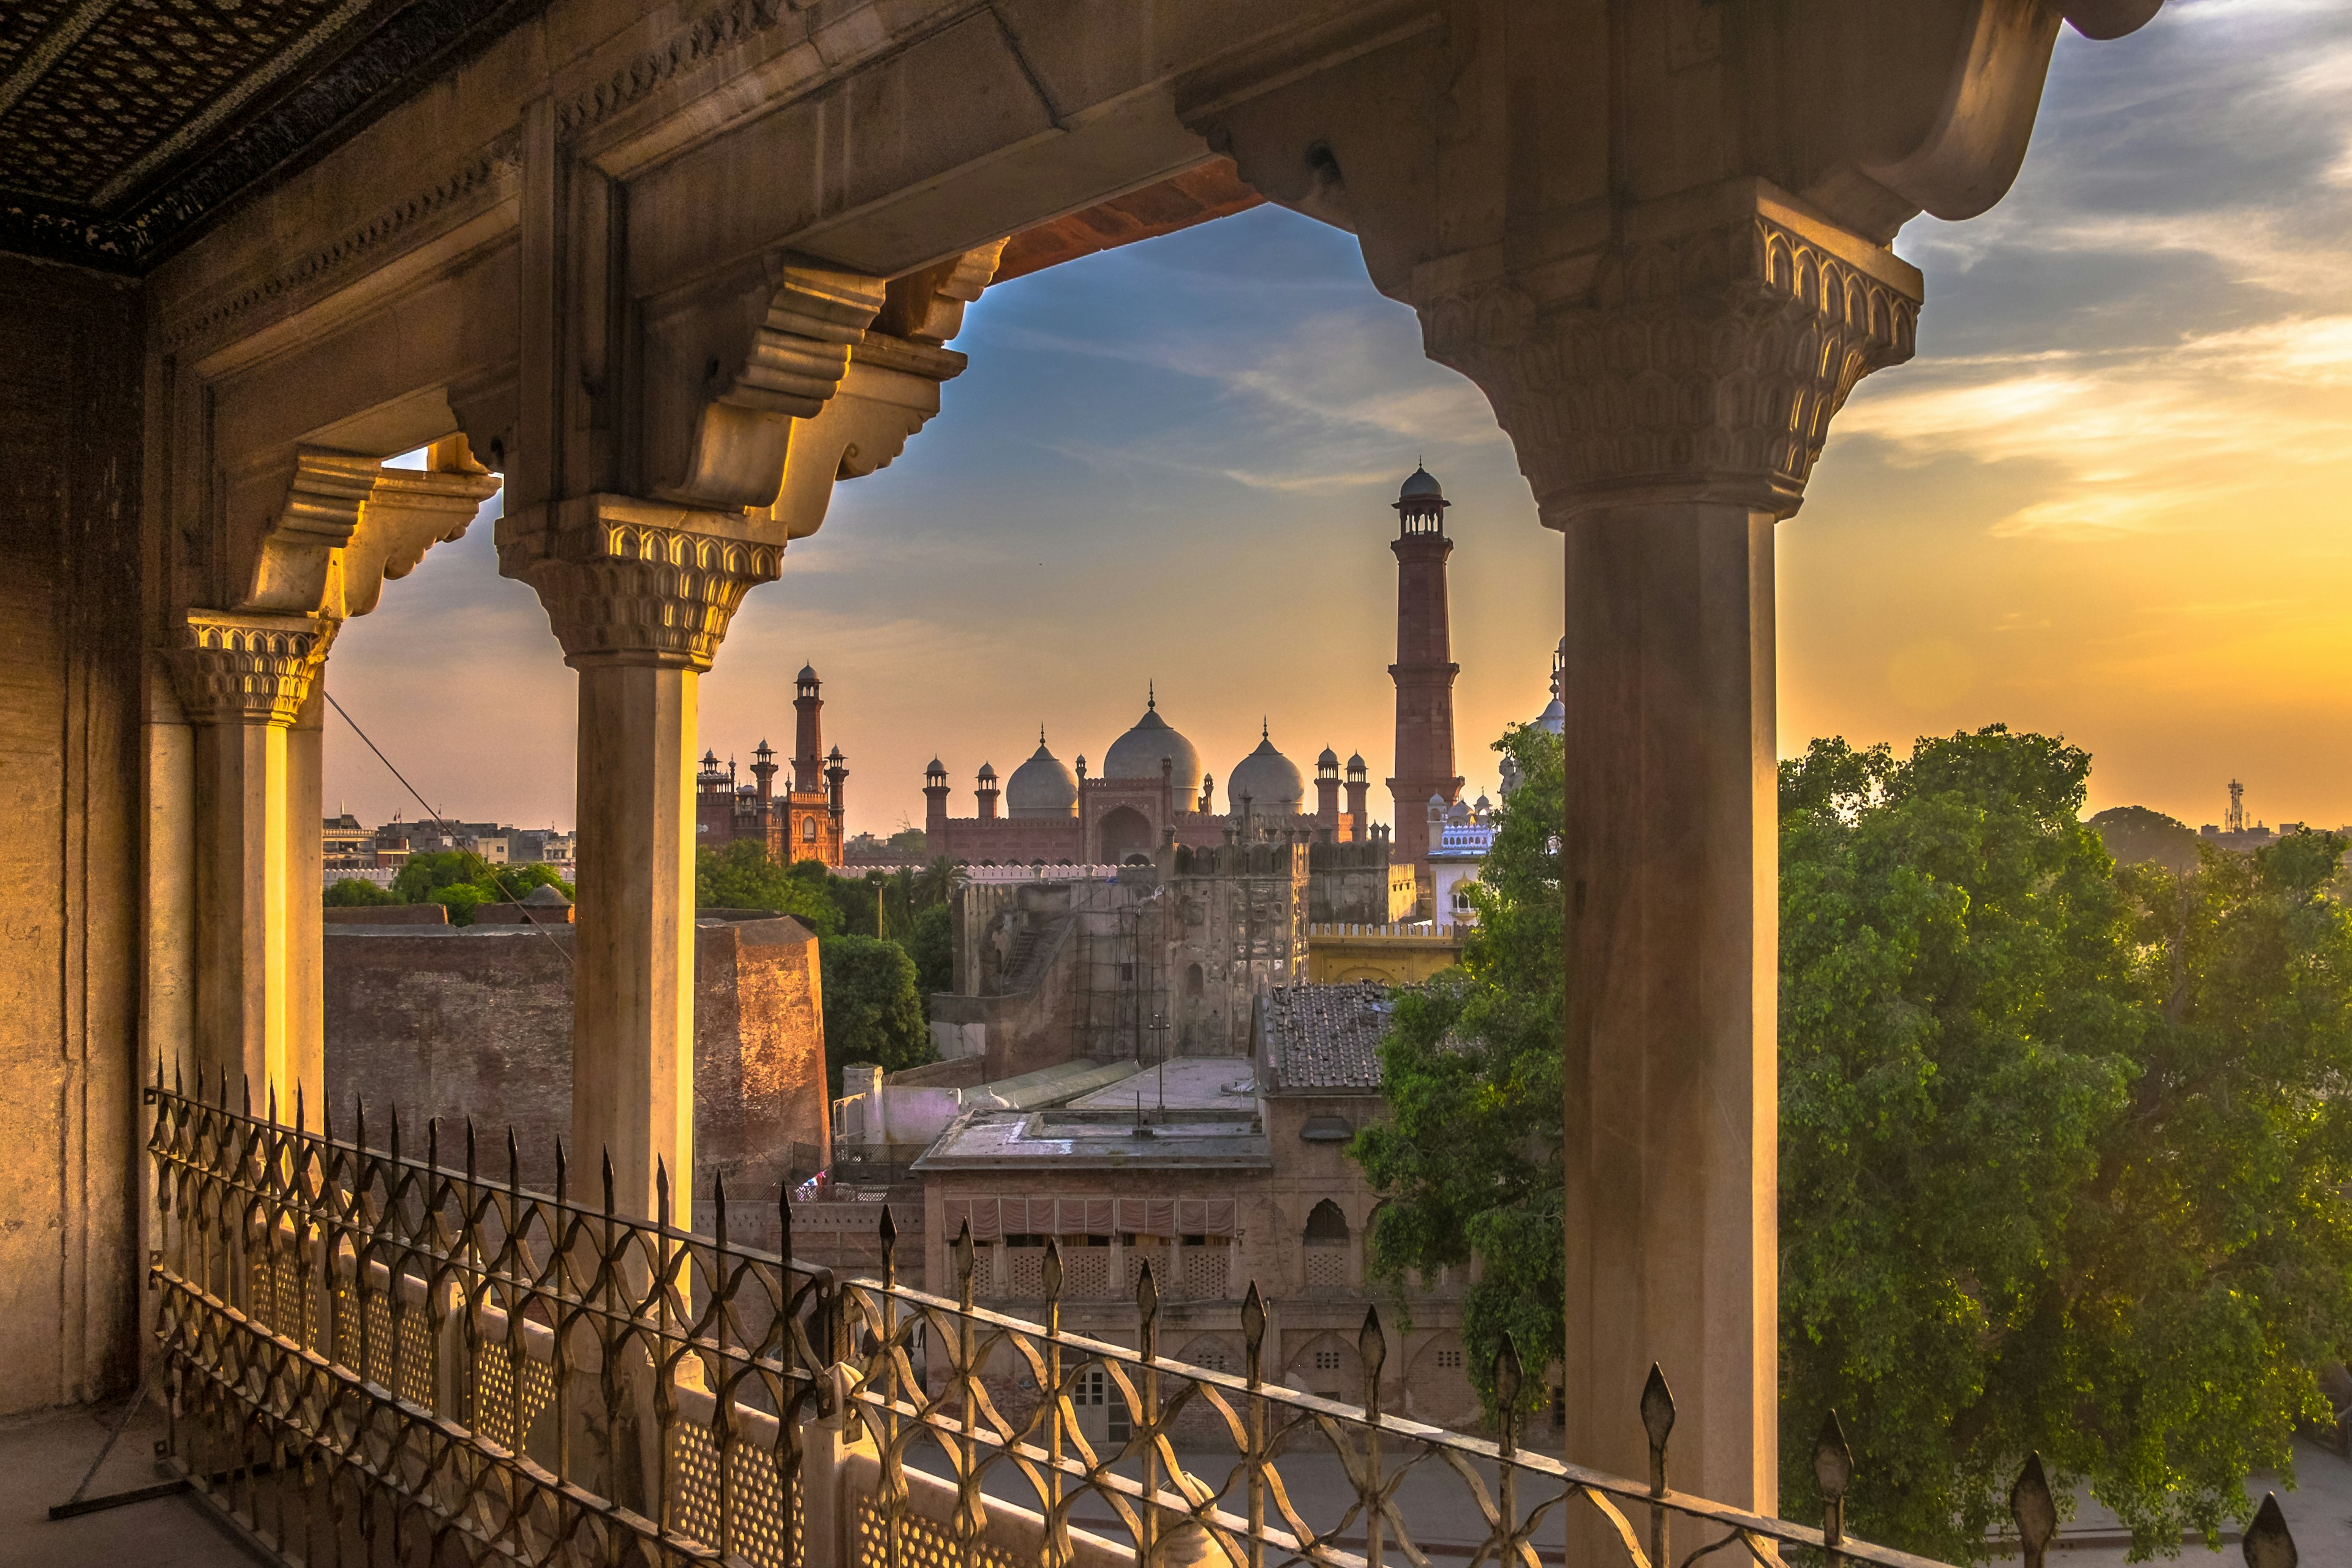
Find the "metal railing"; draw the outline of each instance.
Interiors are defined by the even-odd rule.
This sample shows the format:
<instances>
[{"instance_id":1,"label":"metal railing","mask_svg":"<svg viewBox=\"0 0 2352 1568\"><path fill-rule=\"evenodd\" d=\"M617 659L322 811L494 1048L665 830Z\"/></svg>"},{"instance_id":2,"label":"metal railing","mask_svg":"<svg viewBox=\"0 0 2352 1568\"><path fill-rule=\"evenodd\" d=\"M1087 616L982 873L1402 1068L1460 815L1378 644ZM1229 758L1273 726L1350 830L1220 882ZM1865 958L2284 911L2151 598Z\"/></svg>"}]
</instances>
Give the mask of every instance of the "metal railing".
<instances>
[{"instance_id":1,"label":"metal railing","mask_svg":"<svg viewBox=\"0 0 2352 1568\"><path fill-rule=\"evenodd\" d=\"M1062 1257L1047 1249L1042 1322L978 1308L969 1227L950 1247L958 1296L936 1297L898 1281L895 1223L883 1214L881 1278L842 1279L791 1258L792 1205L779 1195L777 1252L730 1246L723 1190L711 1237L615 1215L608 1166L598 1205L574 1203L560 1152L554 1195L522 1190L510 1134L504 1181L482 1173L469 1127L462 1168L445 1168L430 1125L422 1159L407 1154L395 1120L386 1149L275 1117L157 1085L152 1091L160 1243L149 1270L171 1422L167 1460L247 1538L287 1563L742 1563L757 1568L1160 1568L1195 1564L1538 1568L1565 1559L1680 1568L1697 1561L1822 1561L1928 1568L1926 1560L1844 1537L1841 1515L1853 1464L1832 1416L1816 1463L1829 1513L1816 1529L1673 1490L1666 1464L1674 1401L1654 1367L1639 1409L1651 1446L1647 1482L1621 1479L1527 1449L1510 1415L1490 1440L1402 1419L1381 1408L1386 1337L1370 1311L1356 1346L1364 1403L1356 1406L1266 1381L1266 1308L1253 1285L1242 1306L1243 1365L1193 1366L1160 1354L1159 1287L1147 1267L1137 1280L1137 1342L1124 1347L1061 1328ZM2021 1557L2037 1568L2056 1531L2057 1510L2036 1458L2011 1493ZM2273 1497L2246 1529L2245 1556L2255 1568L2286 1568L2294 1552ZM1507 1344L1494 1373L1507 1411L1523 1376Z\"/></svg>"}]
</instances>

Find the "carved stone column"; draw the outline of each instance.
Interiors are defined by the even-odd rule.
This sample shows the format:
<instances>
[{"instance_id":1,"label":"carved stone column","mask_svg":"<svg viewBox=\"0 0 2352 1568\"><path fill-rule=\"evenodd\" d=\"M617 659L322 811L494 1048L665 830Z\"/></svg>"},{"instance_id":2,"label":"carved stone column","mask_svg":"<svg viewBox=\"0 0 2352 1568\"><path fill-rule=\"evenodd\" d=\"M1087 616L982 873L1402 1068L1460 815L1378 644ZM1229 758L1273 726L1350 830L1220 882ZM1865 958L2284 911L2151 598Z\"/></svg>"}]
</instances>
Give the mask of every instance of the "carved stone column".
<instances>
[{"instance_id":1,"label":"carved stone column","mask_svg":"<svg viewBox=\"0 0 2352 1568\"><path fill-rule=\"evenodd\" d=\"M610 1155L620 1211L641 1217L655 1213L656 1163L668 1173L670 1213L680 1226L692 1215L694 762L698 674L708 669L747 588L778 576L783 546L765 515L713 511L597 494L499 521L500 570L536 589L580 684L577 804L578 860L572 1083L574 1161L593 1184L599 1156Z\"/></svg>"},{"instance_id":2,"label":"carved stone column","mask_svg":"<svg viewBox=\"0 0 2352 1568\"><path fill-rule=\"evenodd\" d=\"M1760 181L1744 180L1625 214L1616 243L1561 264L1506 272L1419 302L1429 352L1487 392L1549 525L1566 538L1566 803L1562 872L1567 900L1567 1455L1624 1476L1646 1473L1645 1438L1634 1415L1649 1364L1664 1367L1677 1400L1674 1485L1769 1513L1777 1508L1777 843L1773 523L1795 510L1832 418L1861 375L1910 355L1921 281L1893 254L1814 217Z\"/></svg>"},{"instance_id":3,"label":"carved stone column","mask_svg":"<svg viewBox=\"0 0 2352 1568\"><path fill-rule=\"evenodd\" d=\"M295 1060L289 1052L288 974L289 807L288 735L318 677L338 622L316 616L196 610L185 612L172 656L176 684L195 736L196 1068L210 1081L225 1071L235 1086L248 1082L259 1110L272 1089L289 1100L298 1083L312 1097L320 1091L320 1062Z\"/></svg>"},{"instance_id":4,"label":"carved stone column","mask_svg":"<svg viewBox=\"0 0 2352 1568\"><path fill-rule=\"evenodd\" d=\"M195 741L197 1002L196 1067L249 1080L257 1110L276 1093L281 1114L290 1121L298 1089L315 1118L324 1088L320 927L321 773L324 708L320 677L330 644L343 620L373 608L385 578L406 574L434 542L460 535L499 482L473 462L461 437L433 446L425 470L384 470L367 455L296 447L286 466L243 474L241 498L261 497L266 506L243 595L229 610L188 610L173 665Z\"/></svg>"}]
</instances>

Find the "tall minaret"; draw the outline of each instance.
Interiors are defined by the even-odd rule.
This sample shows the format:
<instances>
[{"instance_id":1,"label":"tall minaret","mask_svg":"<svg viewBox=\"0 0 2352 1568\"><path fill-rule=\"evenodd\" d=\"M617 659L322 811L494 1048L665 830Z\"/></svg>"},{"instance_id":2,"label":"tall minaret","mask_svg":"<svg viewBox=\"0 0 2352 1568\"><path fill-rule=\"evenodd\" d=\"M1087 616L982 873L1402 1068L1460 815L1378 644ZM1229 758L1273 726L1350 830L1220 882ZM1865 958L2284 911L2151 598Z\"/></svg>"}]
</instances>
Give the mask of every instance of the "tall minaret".
<instances>
[{"instance_id":1,"label":"tall minaret","mask_svg":"<svg viewBox=\"0 0 2352 1568\"><path fill-rule=\"evenodd\" d=\"M792 788L794 794L816 794L825 789L821 727L821 682L813 666L804 666L796 679L796 731Z\"/></svg>"},{"instance_id":2,"label":"tall minaret","mask_svg":"<svg viewBox=\"0 0 2352 1568\"><path fill-rule=\"evenodd\" d=\"M1394 859L1414 862L1421 889L1429 889L1429 803L1433 795L1451 804L1458 797L1465 780L1455 774L1452 690L1459 667L1451 660L1446 565L1453 546L1444 531L1444 513L1448 505L1435 479L1419 467L1402 484L1395 507L1400 518L1400 533L1391 546L1399 562L1397 661L1389 668L1396 687L1395 774L1389 779L1394 826Z\"/></svg>"}]
</instances>

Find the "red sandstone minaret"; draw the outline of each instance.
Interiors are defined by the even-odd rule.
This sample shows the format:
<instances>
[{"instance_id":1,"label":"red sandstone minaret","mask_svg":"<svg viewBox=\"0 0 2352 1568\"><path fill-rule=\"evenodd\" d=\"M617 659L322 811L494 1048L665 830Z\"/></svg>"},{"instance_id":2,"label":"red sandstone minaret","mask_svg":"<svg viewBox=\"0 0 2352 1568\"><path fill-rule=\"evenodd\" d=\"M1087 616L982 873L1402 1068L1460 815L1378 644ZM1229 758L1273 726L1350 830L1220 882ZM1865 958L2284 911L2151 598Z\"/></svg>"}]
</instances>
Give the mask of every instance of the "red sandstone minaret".
<instances>
[{"instance_id":1,"label":"red sandstone minaret","mask_svg":"<svg viewBox=\"0 0 2352 1568\"><path fill-rule=\"evenodd\" d=\"M1455 774L1452 690L1459 667L1451 660L1446 564L1453 546L1443 528L1447 503L1435 479L1419 467L1402 485L1397 501L1401 532L1391 547L1399 561L1397 661L1389 668L1397 690L1394 774L1388 782L1393 802L1394 859L1414 862L1422 889L1430 888L1428 804L1433 794L1450 803L1458 798L1464 779Z\"/></svg>"},{"instance_id":2,"label":"red sandstone minaret","mask_svg":"<svg viewBox=\"0 0 2352 1568\"><path fill-rule=\"evenodd\" d=\"M825 790L821 725L821 682L812 666L804 666L798 675L796 684L796 733L793 764L793 792L796 794L816 794Z\"/></svg>"}]
</instances>

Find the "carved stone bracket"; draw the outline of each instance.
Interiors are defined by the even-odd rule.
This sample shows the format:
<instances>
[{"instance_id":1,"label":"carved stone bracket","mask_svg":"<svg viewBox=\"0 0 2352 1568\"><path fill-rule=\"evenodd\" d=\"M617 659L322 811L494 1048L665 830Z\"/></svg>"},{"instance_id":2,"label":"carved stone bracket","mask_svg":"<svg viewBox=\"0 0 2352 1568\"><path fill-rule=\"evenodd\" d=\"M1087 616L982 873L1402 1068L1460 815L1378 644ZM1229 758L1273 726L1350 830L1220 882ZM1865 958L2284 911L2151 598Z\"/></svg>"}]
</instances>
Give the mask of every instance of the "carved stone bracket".
<instances>
[{"instance_id":1,"label":"carved stone bracket","mask_svg":"<svg viewBox=\"0 0 2352 1568\"><path fill-rule=\"evenodd\" d=\"M601 493L570 500L534 515L501 518L497 537L501 574L528 583L537 591L570 665L614 664L709 669L746 590L780 574L783 545L766 516L701 510Z\"/></svg>"},{"instance_id":2,"label":"carved stone bracket","mask_svg":"<svg viewBox=\"0 0 2352 1568\"><path fill-rule=\"evenodd\" d=\"M821 528L835 482L867 476L896 459L910 438L940 409L940 385L965 369L966 357L955 351L872 332L856 351L840 391L815 418L795 423L792 432L783 483L770 513L782 526L785 540L807 537Z\"/></svg>"},{"instance_id":3,"label":"carved stone bracket","mask_svg":"<svg viewBox=\"0 0 2352 1568\"><path fill-rule=\"evenodd\" d=\"M864 275L793 265L782 269L740 366L725 387L706 402L698 416L680 478L657 489L662 498L697 508L766 507L773 501L784 466L793 418L812 418L826 405L846 373L852 348L861 341L885 301L886 284Z\"/></svg>"},{"instance_id":4,"label":"carved stone bracket","mask_svg":"<svg viewBox=\"0 0 2352 1568\"><path fill-rule=\"evenodd\" d=\"M194 609L185 612L171 660L181 699L190 720L196 724L292 724L323 664L339 622L320 616L257 614Z\"/></svg>"},{"instance_id":5,"label":"carved stone bracket","mask_svg":"<svg viewBox=\"0 0 2352 1568\"><path fill-rule=\"evenodd\" d=\"M1732 500L1784 517L1795 512L1834 415L1863 374L1911 357L1921 291L1917 272L1895 256L1811 216L1758 181L1724 194L1693 224L1628 222L1625 242L1580 267L1528 269L1430 298L1420 305L1427 352L1486 390L1517 451L1548 524L1596 506L1664 499ZM1559 298L1546 298L1545 279L1590 279Z\"/></svg>"},{"instance_id":6,"label":"carved stone bracket","mask_svg":"<svg viewBox=\"0 0 2352 1568\"><path fill-rule=\"evenodd\" d=\"M379 459L352 453L305 447L296 450L292 473L262 536L249 591L238 607L261 612L315 614L328 609L341 551L352 539L382 470Z\"/></svg>"},{"instance_id":7,"label":"carved stone bracket","mask_svg":"<svg viewBox=\"0 0 2352 1568\"><path fill-rule=\"evenodd\" d=\"M456 541L464 535L482 504L499 489L499 480L468 461L464 467L420 471L384 468L380 474L341 563L342 614L347 616L364 616L377 605L384 581L407 576L433 544Z\"/></svg>"}]
</instances>

